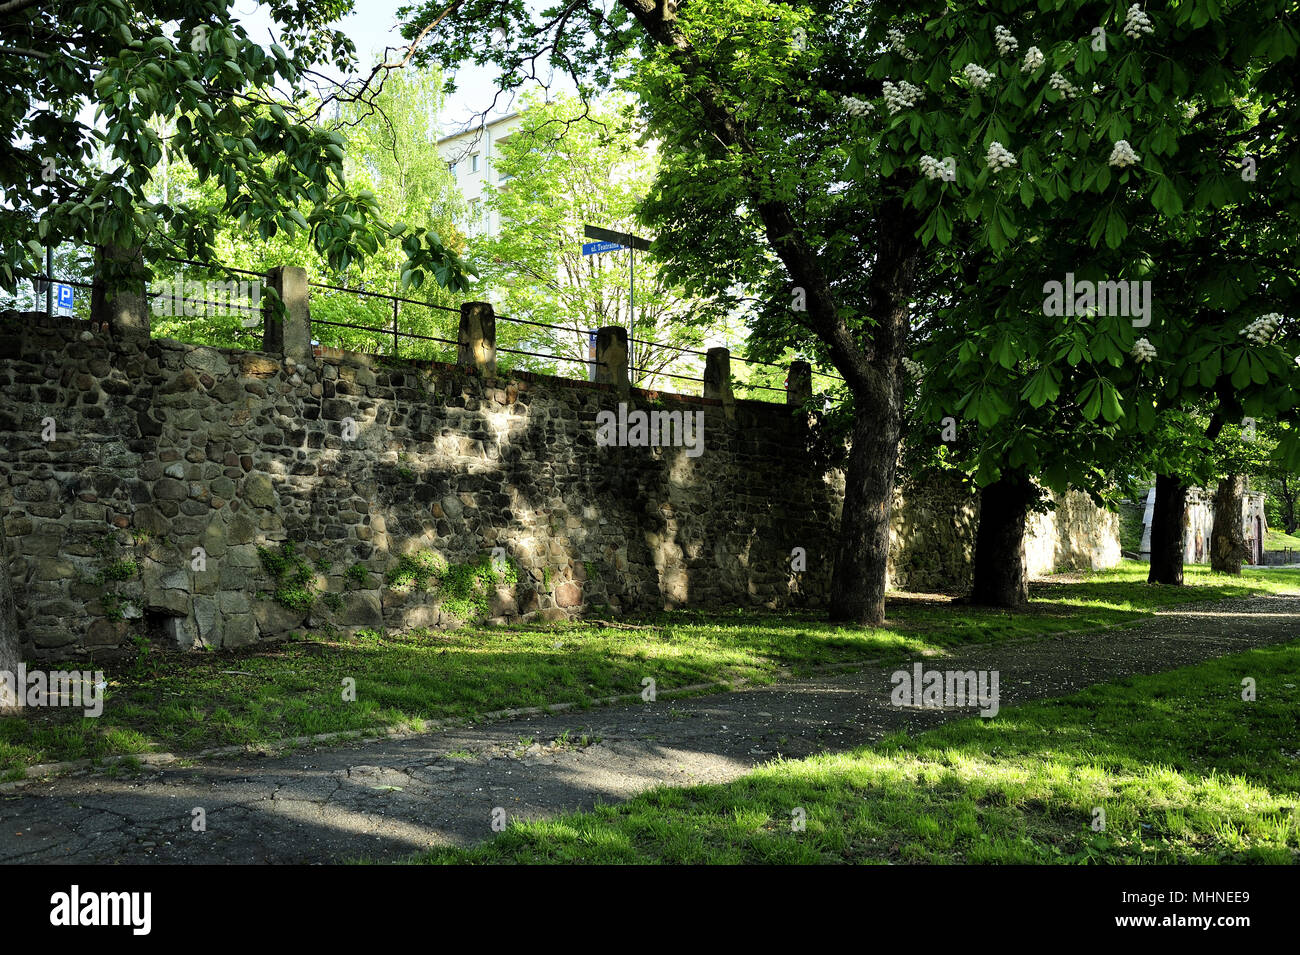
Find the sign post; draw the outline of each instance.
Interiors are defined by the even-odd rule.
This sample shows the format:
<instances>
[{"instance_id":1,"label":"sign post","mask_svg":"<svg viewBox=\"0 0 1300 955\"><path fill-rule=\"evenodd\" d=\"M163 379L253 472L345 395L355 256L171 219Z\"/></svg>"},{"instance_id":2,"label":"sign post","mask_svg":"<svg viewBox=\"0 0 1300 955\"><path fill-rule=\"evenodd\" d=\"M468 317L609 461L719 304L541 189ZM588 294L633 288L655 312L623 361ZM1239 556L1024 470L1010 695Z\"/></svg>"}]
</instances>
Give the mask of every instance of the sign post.
<instances>
[{"instance_id":1,"label":"sign post","mask_svg":"<svg viewBox=\"0 0 1300 955\"><path fill-rule=\"evenodd\" d=\"M583 255L589 255L626 248L629 253L629 294L628 361L630 369L636 367L634 358L635 322L635 275L634 258L636 250L649 251L650 241L628 233L618 232L584 224L584 237L598 241L583 244Z\"/></svg>"}]
</instances>

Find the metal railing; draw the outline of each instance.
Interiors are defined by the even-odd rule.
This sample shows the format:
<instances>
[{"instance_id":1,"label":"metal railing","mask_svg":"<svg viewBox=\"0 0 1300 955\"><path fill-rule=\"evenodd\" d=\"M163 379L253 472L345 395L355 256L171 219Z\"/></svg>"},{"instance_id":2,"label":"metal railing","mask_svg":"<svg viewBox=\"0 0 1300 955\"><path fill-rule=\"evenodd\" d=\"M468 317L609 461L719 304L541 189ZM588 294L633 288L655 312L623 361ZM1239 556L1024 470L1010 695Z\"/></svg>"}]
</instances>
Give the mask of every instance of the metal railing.
<instances>
[{"instance_id":1,"label":"metal railing","mask_svg":"<svg viewBox=\"0 0 1300 955\"><path fill-rule=\"evenodd\" d=\"M401 328L401 310L404 305L460 316L459 308L363 288L355 288L323 282L308 282L308 287L355 297L382 300L391 303L391 323L383 326L312 316L311 327L346 329L366 333L382 340L391 339L391 357L400 357L402 339L458 349L460 342L454 339ZM703 359L709 354L705 350L629 336L628 341L640 362L628 366L628 373L636 373L634 385L652 389L658 379L694 383L702 393L705 380L700 374L682 374L697 368L683 369L667 362L648 364L647 357L657 350L666 350ZM571 363L589 368L605 364L590 357L570 357L549 352L497 344L496 352L546 360L552 363ZM174 257L162 257L162 261L209 273L249 276L261 281L266 281L266 273L214 263ZM497 314L496 321L527 327L533 327L581 337L590 334L589 330ZM261 306L199 299L181 298L182 303L217 306L256 314L261 312ZM785 393L787 388L762 383L732 379L733 390ZM729 361L757 368L788 370L788 365L760 359L742 357L731 352ZM27 277L92 290L96 283L39 275ZM843 382L843 377L813 368L814 379ZM257 337L260 332L247 325L235 332L235 338ZM156 292L147 296L151 301L168 293ZM529 344L525 339L511 344ZM313 341L324 347L339 347ZM521 366L521 370L536 370Z\"/></svg>"},{"instance_id":2,"label":"metal railing","mask_svg":"<svg viewBox=\"0 0 1300 955\"><path fill-rule=\"evenodd\" d=\"M658 368L651 368L643 365L628 368L647 374L650 379L662 377L701 383L705 381L703 377L670 373ZM630 343L656 348L667 349L700 357L707 358L707 352L682 346L655 342L645 339L628 338ZM762 367L769 367L788 372L788 366L780 363L737 356L728 349L730 362ZM787 388L733 379L733 389L759 390L785 394ZM823 378L838 381L845 381L841 376L819 371L814 368L811 373L815 378Z\"/></svg>"}]
</instances>

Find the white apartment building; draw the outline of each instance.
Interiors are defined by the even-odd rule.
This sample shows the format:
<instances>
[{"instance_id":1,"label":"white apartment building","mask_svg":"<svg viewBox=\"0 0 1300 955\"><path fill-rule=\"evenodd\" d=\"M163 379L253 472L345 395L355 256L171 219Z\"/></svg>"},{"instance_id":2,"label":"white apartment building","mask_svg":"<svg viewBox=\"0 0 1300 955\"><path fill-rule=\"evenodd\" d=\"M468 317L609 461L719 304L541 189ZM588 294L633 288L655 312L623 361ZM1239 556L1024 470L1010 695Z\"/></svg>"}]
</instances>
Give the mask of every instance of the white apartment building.
<instances>
[{"instance_id":1,"label":"white apartment building","mask_svg":"<svg viewBox=\"0 0 1300 955\"><path fill-rule=\"evenodd\" d=\"M436 146L447 164L468 206L467 220L464 224L469 235L496 236L500 228L499 215L488 210L485 201L486 186L490 183L495 186L504 180L494 167L498 144L518 129L522 122L521 113L512 113L476 127L439 139Z\"/></svg>"}]
</instances>

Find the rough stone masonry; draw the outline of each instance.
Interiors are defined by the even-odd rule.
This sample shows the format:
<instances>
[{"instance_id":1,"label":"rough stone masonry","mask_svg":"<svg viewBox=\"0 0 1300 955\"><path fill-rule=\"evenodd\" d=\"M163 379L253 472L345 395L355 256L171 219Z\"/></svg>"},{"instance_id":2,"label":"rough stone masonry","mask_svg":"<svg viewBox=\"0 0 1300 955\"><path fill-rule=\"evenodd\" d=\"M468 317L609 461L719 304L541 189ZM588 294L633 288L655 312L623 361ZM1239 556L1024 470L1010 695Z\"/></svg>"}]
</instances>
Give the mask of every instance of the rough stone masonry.
<instances>
[{"instance_id":1,"label":"rough stone masonry","mask_svg":"<svg viewBox=\"0 0 1300 955\"><path fill-rule=\"evenodd\" d=\"M446 627L458 622L441 588L390 585L389 572L415 557L433 556L451 566L470 566L499 547L517 571L517 582L493 587L486 609L492 619L558 619L589 609L614 612L680 606L821 604L825 592L840 504L839 475L809 463L807 416L775 403L668 396L524 373L490 377L464 367L431 362L393 362L361 355L301 359L115 333L75 319L0 314L0 507L24 657L48 661L129 646L136 636L181 647L241 647L313 628ZM669 408L704 412L704 452L693 458L681 447L597 447L596 415L623 401L639 409ZM288 542L297 568L309 568L308 600L275 600L276 577L264 554L283 558ZM807 571L790 571L794 547L807 550Z\"/></svg>"}]
</instances>

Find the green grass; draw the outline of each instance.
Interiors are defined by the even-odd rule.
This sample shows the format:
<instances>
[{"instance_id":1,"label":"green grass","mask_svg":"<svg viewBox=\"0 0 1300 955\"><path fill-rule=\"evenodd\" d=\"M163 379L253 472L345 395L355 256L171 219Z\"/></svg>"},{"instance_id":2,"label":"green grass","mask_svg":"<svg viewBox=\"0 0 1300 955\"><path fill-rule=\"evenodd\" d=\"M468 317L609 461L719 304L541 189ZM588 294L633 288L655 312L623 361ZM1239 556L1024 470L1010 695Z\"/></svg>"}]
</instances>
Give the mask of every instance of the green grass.
<instances>
[{"instance_id":1,"label":"green grass","mask_svg":"<svg viewBox=\"0 0 1300 955\"><path fill-rule=\"evenodd\" d=\"M903 733L853 752L772 763L730 784L649 791L625 804L540 822L517 823L480 847L429 851L416 859L426 863L1212 863L1292 863L1300 859L1297 809L1300 790L1300 742L1295 738L1300 642L1235 655L1158 675L1092 687L1076 695L1004 709L995 720L967 719L910 738ZM1257 680L1257 700L1241 699L1243 677ZM806 815L805 831L793 831L792 814L798 808ZM1092 829L1098 807L1105 812L1104 830Z\"/></svg>"},{"instance_id":2,"label":"green grass","mask_svg":"<svg viewBox=\"0 0 1300 955\"><path fill-rule=\"evenodd\" d=\"M420 728L426 720L472 717L500 709L568 703L584 706L617 694L640 694L643 677L654 677L658 693L695 684L744 679L760 683L821 665L900 659L959 646L1133 622L1163 605L1300 589L1300 572L1275 569L1248 570L1241 578L1214 576L1202 567L1188 568L1188 587L1146 586L1144 564L1128 563L1115 570L1080 576L1078 581L1035 583L1029 610L1013 613L955 605L945 600L898 597L890 601L886 625L875 629L837 626L809 614L737 612L678 612L629 621L617 628L595 624L465 628L458 631L393 635L368 632L347 641L310 638L241 651L206 654L147 654L135 664L69 662L59 667L103 669L109 684L102 717L82 719L79 711L51 708L0 719L0 773L14 778L33 763L160 751L190 753L216 746L264 744L281 738L341 731L376 731L391 727ZM356 679L357 701L342 700L342 680Z\"/></svg>"},{"instance_id":3,"label":"green grass","mask_svg":"<svg viewBox=\"0 0 1300 955\"><path fill-rule=\"evenodd\" d=\"M1290 548L1300 551L1300 537L1289 535L1279 530L1270 530L1266 533L1265 550L1283 550Z\"/></svg>"}]
</instances>

